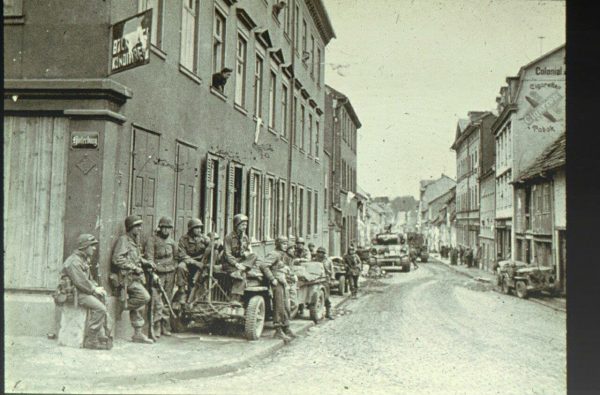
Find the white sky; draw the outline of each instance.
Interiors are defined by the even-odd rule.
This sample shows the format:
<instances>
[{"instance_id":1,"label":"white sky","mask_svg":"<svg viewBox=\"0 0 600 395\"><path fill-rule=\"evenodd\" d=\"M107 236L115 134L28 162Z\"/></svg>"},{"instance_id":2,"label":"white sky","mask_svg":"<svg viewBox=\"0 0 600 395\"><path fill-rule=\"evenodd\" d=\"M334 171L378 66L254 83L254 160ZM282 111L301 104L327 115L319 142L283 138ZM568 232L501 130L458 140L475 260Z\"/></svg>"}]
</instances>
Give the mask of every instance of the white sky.
<instances>
[{"instance_id":1,"label":"white sky","mask_svg":"<svg viewBox=\"0 0 600 395\"><path fill-rule=\"evenodd\" d=\"M532 0L323 0L337 36L326 48L325 82L349 97L363 125L358 134L358 184L374 196L414 195L418 199L419 179L437 178L443 173L455 179L455 152L450 150L458 118L466 118L468 111L495 110L495 99L507 76L516 75L521 66L540 56L540 40L544 53L565 43L565 2L554 0L540 1Z\"/></svg>"}]
</instances>

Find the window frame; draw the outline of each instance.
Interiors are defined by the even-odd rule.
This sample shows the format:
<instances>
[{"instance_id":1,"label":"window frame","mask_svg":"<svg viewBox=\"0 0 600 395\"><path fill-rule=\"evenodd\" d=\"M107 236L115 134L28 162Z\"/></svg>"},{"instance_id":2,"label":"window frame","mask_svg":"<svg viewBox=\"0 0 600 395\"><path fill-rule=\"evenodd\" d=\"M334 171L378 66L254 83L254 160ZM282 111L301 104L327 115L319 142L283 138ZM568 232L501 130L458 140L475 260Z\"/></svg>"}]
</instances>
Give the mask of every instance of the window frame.
<instances>
[{"instance_id":1,"label":"window frame","mask_svg":"<svg viewBox=\"0 0 600 395\"><path fill-rule=\"evenodd\" d=\"M248 58L247 54L248 50L248 41L249 43L248 35L244 34L242 30L238 28L237 32L236 51L235 87L234 100L234 104L244 109L246 105L246 90L247 68L247 64ZM240 55L240 49L242 49L242 53ZM240 47L241 43L244 45Z\"/></svg>"},{"instance_id":2,"label":"window frame","mask_svg":"<svg viewBox=\"0 0 600 395\"><path fill-rule=\"evenodd\" d=\"M199 12L199 0L185 0L182 2L181 27L180 42L181 44L179 62L181 66L193 74L197 74L198 64L198 34ZM184 27L184 20L187 12L191 15L193 10L192 19L193 17L193 32L191 33L192 43L190 48L186 40L191 37L186 37L186 31ZM187 64L189 55L191 58L191 65ZM194 9L190 8L188 4L194 4Z\"/></svg>"},{"instance_id":3,"label":"window frame","mask_svg":"<svg viewBox=\"0 0 600 395\"><path fill-rule=\"evenodd\" d=\"M277 70L271 67L270 69L269 78L269 126L272 130L276 130L276 122L277 90Z\"/></svg>"},{"instance_id":4,"label":"window frame","mask_svg":"<svg viewBox=\"0 0 600 395\"><path fill-rule=\"evenodd\" d=\"M138 12L142 12L152 8L153 10L152 14L151 45L152 46L162 51L163 44L164 18L164 0L138 0ZM151 3L155 2L157 3L156 8Z\"/></svg>"},{"instance_id":5,"label":"window frame","mask_svg":"<svg viewBox=\"0 0 600 395\"><path fill-rule=\"evenodd\" d=\"M253 85L254 97L254 115L257 119L262 117L263 93L263 81L264 59L264 55L257 51L255 53L255 60L254 81Z\"/></svg>"},{"instance_id":6,"label":"window frame","mask_svg":"<svg viewBox=\"0 0 600 395\"><path fill-rule=\"evenodd\" d=\"M281 101L280 106L281 104L281 136L287 138L288 136L288 124L289 122L288 117L288 113L289 109L288 107L289 85L283 77L281 85L282 87Z\"/></svg>"},{"instance_id":7,"label":"window frame","mask_svg":"<svg viewBox=\"0 0 600 395\"><path fill-rule=\"evenodd\" d=\"M213 16L212 48L212 70L213 74L221 71L225 66L226 43L227 35L226 31L227 21L227 17L215 6ZM217 36L217 22L221 22L222 26L221 36Z\"/></svg>"}]
</instances>

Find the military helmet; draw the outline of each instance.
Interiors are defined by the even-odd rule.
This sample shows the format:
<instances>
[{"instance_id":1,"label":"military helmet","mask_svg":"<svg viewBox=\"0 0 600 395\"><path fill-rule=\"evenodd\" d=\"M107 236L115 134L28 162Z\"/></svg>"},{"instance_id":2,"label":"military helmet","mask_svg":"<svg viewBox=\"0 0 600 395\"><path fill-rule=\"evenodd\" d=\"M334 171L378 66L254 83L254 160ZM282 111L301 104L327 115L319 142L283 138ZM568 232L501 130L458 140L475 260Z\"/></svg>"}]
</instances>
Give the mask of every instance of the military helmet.
<instances>
[{"instance_id":1,"label":"military helmet","mask_svg":"<svg viewBox=\"0 0 600 395\"><path fill-rule=\"evenodd\" d=\"M89 234L82 234L78 237L77 241L78 245L78 249L82 250L92 245L98 244L98 241L93 235Z\"/></svg>"},{"instance_id":2,"label":"military helmet","mask_svg":"<svg viewBox=\"0 0 600 395\"><path fill-rule=\"evenodd\" d=\"M188 231L190 231L195 228L198 227L202 227L203 225L202 221L201 220L197 218L194 218L189 220L187 225Z\"/></svg>"},{"instance_id":3,"label":"military helmet","mask_svg":"<svg viewBox=\"0 0 600 395\"><path fill-rule=\"evenodd\" d=\"M287 237L281 236L280 236L275 239L275 243L277 246L281 246L283 244L288 242L288 241Z\"/></svg>"},{"instance_id":4,"label":"military helmet","mask_svg":"<svg viewBox=\"0 0 600 395\"><path fill-rule=\"evenodd\" d=\"M162 227L173 228L173 222L171 218L167 217L161 217L159 221L158 226L160 228Z\"/></svg>"},{"instance_id":5,"label":"military helmet","mask_svg":"<svg viewBox=\"0 0 600 395\"><path fill-rule=\"evenodd\" d=\"M315 252L320 253L326 254L327 252L325 248L321 246L322 247L318 247L317 251Z\"/></svg>"},{"instance_id":6,"label":"military helmet","mask_svg":"<svg viewBox=\"0 0 600 395\"><path fill-rule=\"evenodd\" d=\"M125 227L127 231L128 231L134 227L142 224L143 223L142 218L138 215L131 215L125 218Z\"/></svg>"},{"instance_id":7,"label":"military helmet","mask_svg":"<svg viewBox=\"0 0 600 395\"><path fill-rule=\"evenodd\" d=\"M305 244L305 240L301 237L298 237L296 240L296 244Z\"/></svg>"},{"instance_id":8,"label":"military helmet","mask_svg":"<svg viewBox=\"0 0 600 395\"><path fill-rule=\"evenodd\" d=\"M233 226L237 228L240 223L249 221L248 217L246 215L239 213L241 214L236 214L233 218Z\"/></svg>"},{"instance_id":9,"label":"military helmet","mask_svg":"<svg viewBox=\"0 0 600 395\"><path fill-rule=\"evenodd\" d=\"M316 247L314 243L313 242L309 242L311 243L308 243L308 248L310 249Z\"/></svg>"}]
</instances>

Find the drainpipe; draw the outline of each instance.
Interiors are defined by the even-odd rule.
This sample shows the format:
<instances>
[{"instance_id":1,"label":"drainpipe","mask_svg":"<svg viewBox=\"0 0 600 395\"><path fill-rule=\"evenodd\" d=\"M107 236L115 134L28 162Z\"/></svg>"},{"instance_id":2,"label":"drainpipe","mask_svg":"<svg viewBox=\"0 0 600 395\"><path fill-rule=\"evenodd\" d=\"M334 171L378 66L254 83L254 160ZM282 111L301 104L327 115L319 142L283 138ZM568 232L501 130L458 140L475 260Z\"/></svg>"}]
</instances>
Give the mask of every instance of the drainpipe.
<instances>
[{"instance_id":1,"label":"drainpipe","mask_svg":"<svg viewBox=\"0 0 600 395\"><path fill-rule=\"evenodd\" d=\"M297 25L295 19L296 18L295 11L295 3L290 2L287 6L291 8L292 38L291 36L291 71L292 77L290 89L290 95L289 106L291 126L290 131L288 145L288 158L287 181L287 199L286 203L287 207L287 230L286 234L289 241L290 240L292 231L292 216L293 216L291 204L292 163L293 153L293 145L295 138L296 115L294 99L295 83L296 80L294 67L295 63L295 45Z\"/></svg>"}]
</instances>

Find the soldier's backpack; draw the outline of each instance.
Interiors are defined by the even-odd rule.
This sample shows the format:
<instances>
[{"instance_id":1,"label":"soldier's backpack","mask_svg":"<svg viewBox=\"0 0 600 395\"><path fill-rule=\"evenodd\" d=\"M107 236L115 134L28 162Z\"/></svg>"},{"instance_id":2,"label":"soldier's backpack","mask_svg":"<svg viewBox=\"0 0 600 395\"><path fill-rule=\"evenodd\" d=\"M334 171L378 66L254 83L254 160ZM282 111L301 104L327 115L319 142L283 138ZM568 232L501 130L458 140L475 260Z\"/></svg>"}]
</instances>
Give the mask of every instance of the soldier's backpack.
<instances>
[{"instance_id":1,"label":"soldier's backpack","mask_svg":"<svg viewBox=\"0 0 600 395\"><path fill-rule=\"evenodd\" d=\"M56 305L62 305L67 302L74 303L75 297L76 288L69 277L65 275L62 275L59 281L56 291L52 295Z\"/></svg>"}]
</instances>

